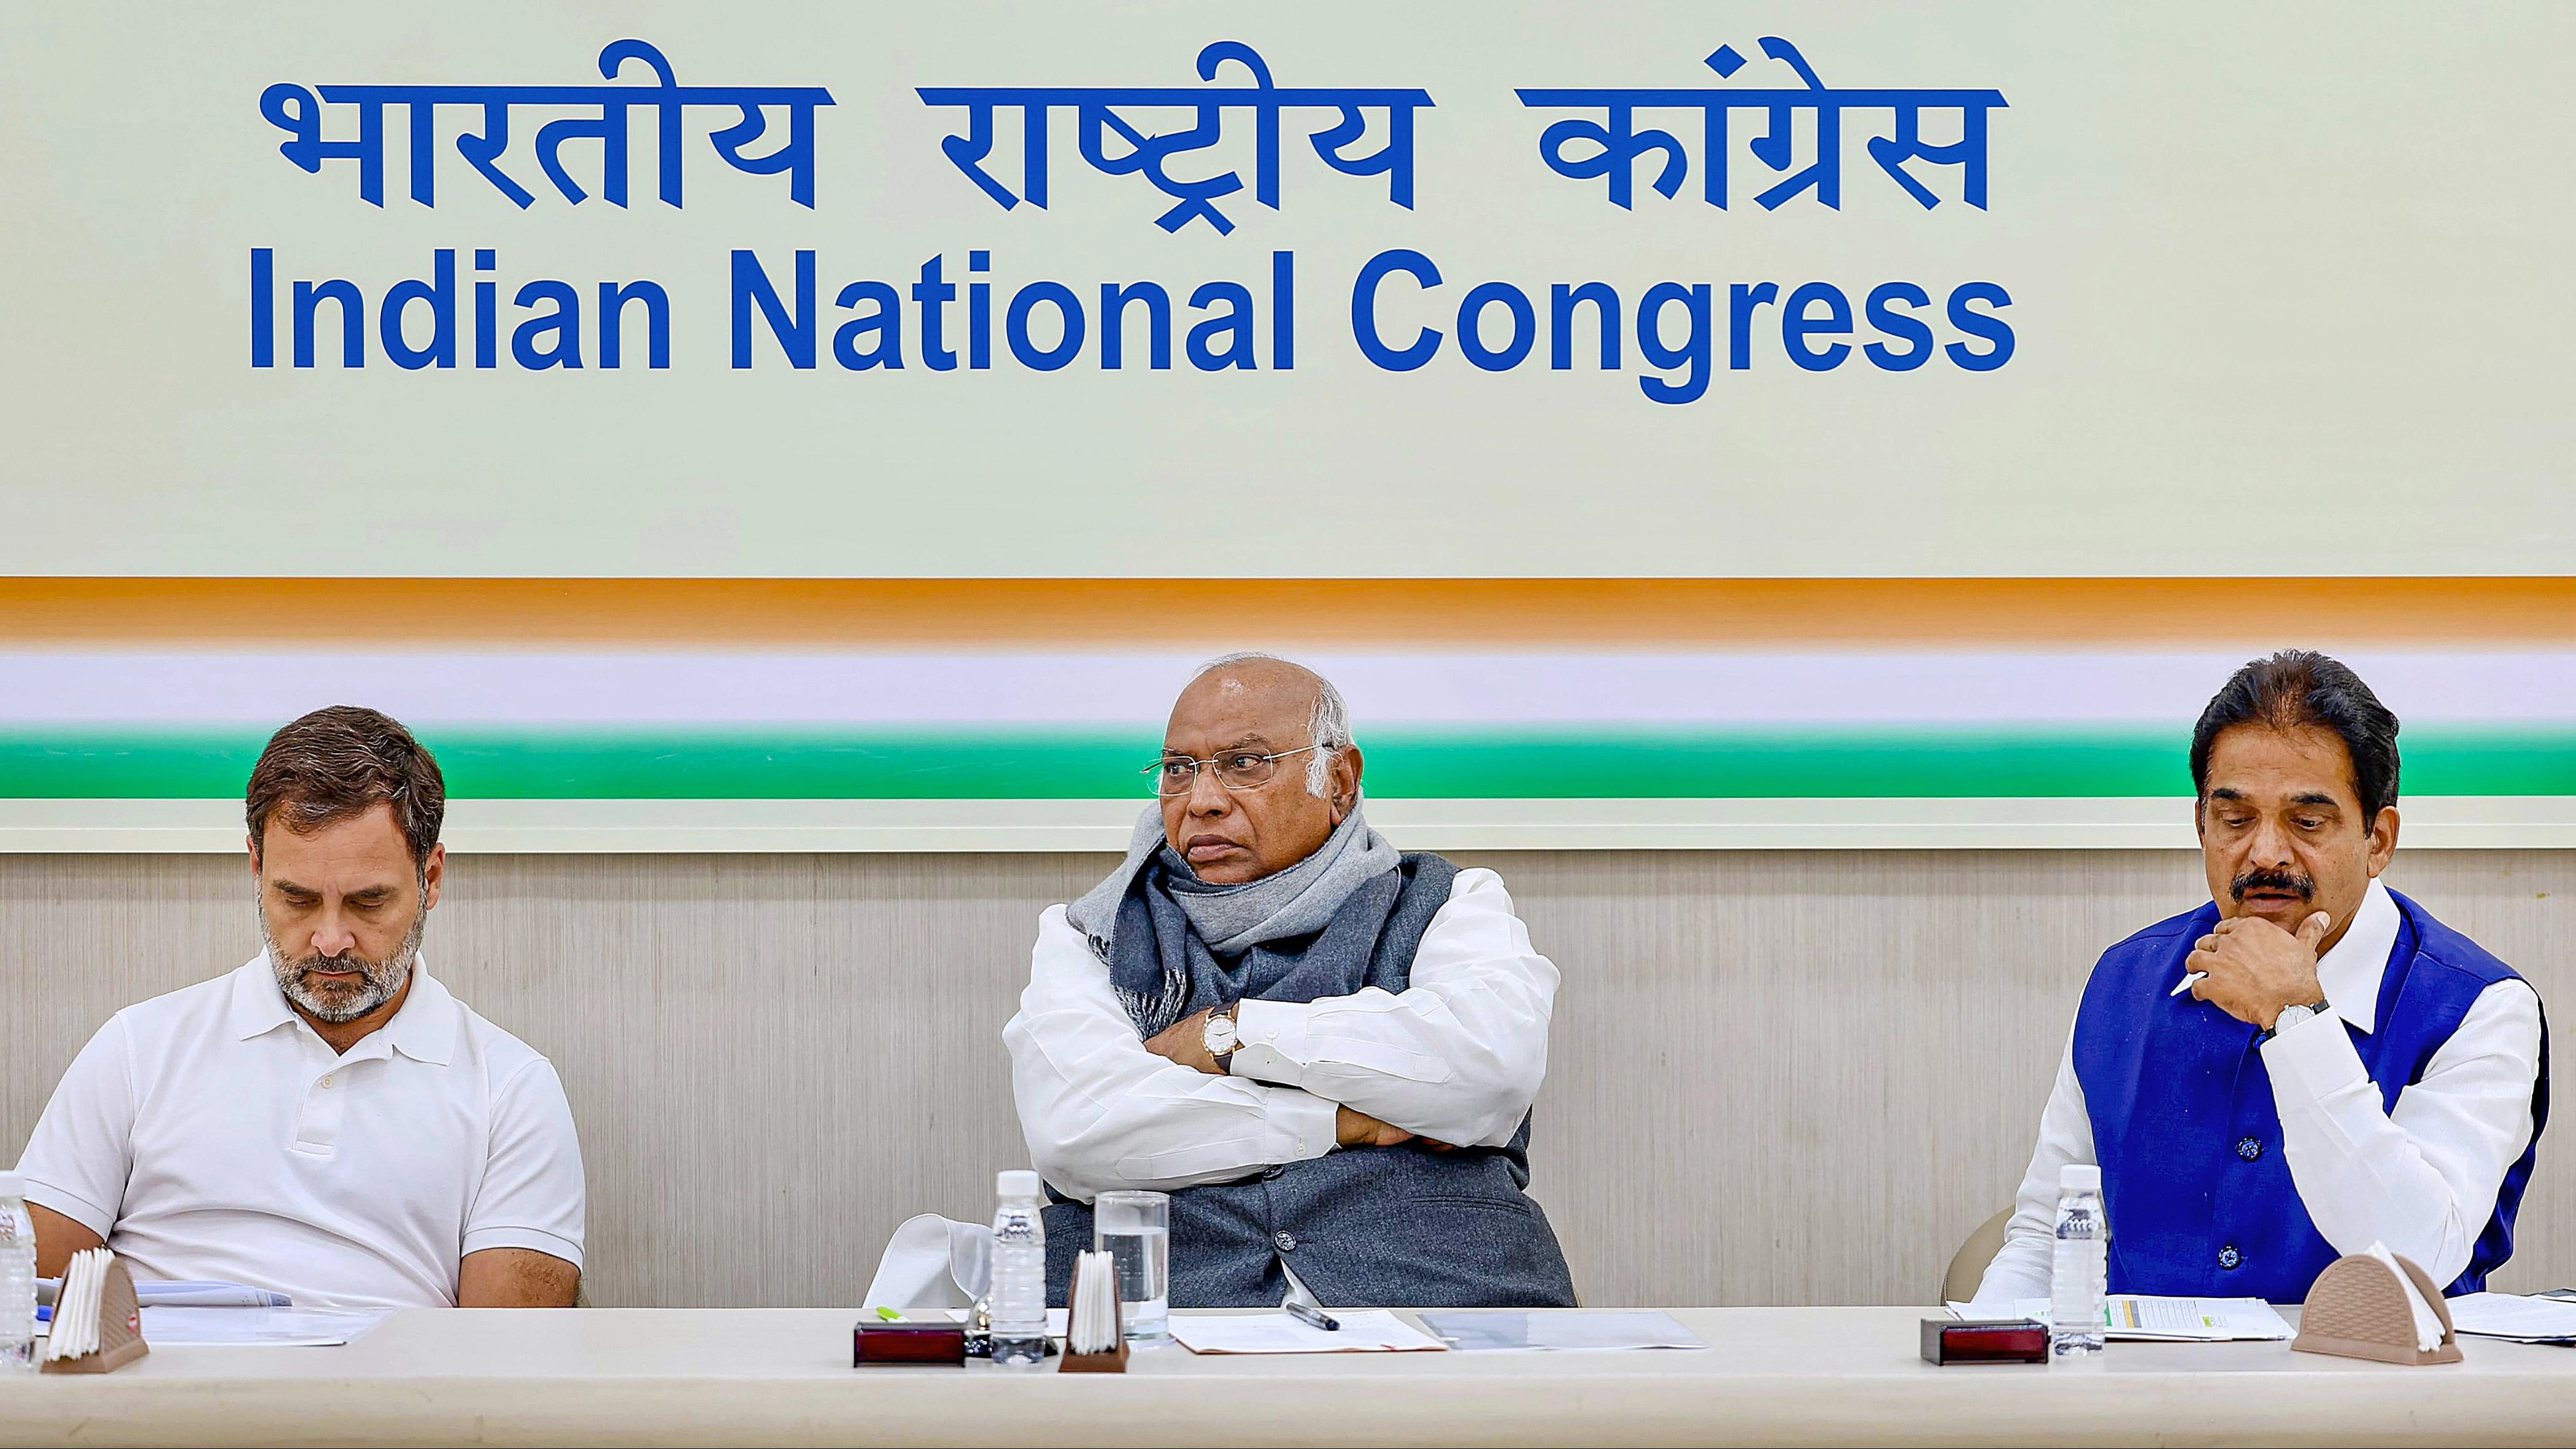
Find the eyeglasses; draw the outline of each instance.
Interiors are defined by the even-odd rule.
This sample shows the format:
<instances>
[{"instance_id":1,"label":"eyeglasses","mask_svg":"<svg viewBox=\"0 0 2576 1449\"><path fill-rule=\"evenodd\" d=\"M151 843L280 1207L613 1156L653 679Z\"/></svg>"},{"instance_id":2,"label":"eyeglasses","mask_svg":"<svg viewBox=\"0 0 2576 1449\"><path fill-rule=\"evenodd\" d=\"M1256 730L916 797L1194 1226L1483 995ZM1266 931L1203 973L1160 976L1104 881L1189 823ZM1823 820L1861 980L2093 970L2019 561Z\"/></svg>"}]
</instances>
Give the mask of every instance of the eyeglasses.
<instances>
[{"instance_id":1,"label":"eyeglasses","mask_svg":"<svg viewBox=\"0 0 2576 1449\"><path fill-rule=\"evenodd\" d=\"M1155 778L1159 795L1170 799L1190 793L1200 772L1212 768L1219 783L1229 791L1241 791L1263 787L1275 777L1279 760L1314 751L1318 746L1307 746L1299 749L1267 754L1244 751L1226 751L1206 760L1175 754L1147 767L1142 773Z\"/></svg>"}]
</instances>

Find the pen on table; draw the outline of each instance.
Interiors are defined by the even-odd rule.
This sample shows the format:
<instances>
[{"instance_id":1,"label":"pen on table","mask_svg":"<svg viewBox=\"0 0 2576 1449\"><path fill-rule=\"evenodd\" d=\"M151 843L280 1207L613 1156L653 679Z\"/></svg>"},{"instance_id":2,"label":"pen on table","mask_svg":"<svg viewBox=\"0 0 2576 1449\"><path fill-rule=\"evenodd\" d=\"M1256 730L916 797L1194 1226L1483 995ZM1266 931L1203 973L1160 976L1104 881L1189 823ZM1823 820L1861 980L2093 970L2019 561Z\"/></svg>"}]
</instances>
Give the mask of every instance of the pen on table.
<instances>
[{"instance_id":1,"label":"pen on table","mask_svg":"<svg viewBox=\"0 0 2576 1449\"><path fill-rule=\"evenodd\" d=\"M2207 972L2193 972L2186 975L2168 995L2177 998L2186 993L2197 983L2205 979Z\"/></svg>"},{"instance_id":2,"label":"pen on table","mask_svg":"<svg viewBox=\"0 0 2576 1449\"><path fill-rule=\"evenodd\" d=\"M1338 1321L1318 1309L1301 1302L1291 1300L1283 1304L1283 1308L1292 1316L1314 1328L1326 1331L1339 1331Z\"/></svg>"}]
</instances>

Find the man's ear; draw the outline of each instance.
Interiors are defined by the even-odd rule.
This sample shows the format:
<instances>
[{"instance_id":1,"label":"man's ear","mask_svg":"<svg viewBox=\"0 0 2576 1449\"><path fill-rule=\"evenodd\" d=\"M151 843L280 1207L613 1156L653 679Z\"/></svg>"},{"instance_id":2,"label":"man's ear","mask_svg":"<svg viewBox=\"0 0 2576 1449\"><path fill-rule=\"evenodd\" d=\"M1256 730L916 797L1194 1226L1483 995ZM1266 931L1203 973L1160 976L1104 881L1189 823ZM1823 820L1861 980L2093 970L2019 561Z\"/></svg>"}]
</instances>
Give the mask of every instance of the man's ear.
<instances>
[{"instance_id":1,"label":"man's ear","mask_svg":"<svg viewBox=\"0 0 2576 1449\"><path fill-rule=\"evenodd\" d=\"M1359 795L1364 764L1362 753L1355 744L1336 751L1331 762L1330 797L1332 820L1337 825L1355 809Z\"/></svg>"},{"instance_id":2,"label":"man's ear","mask_svg":"<svg viewBox=\"0 0 2576 1449\"><path fill-rule=\"evenodd\" d=\"M2370 851L2367 864L2369 875L2376 879L2390 862L2397 844L2400 822L2398 810L2392 805L2383 808L2373 820L2370 831Z\"/></svg>"},{"instance_id":3,"label":"man's ear","mask_svg":"<svg viewBox=\"0 0 2576 1449\"><path fill-rule=\"evenodd\" d=\"M255 882L261 877L261 852L259 839L255 836L245 836L246 846L250 868Z\"/></svg>"},{"instance_id":4,"label":"man's ear","mask_svg":"<svg viewBox=\"0 0 2576 1449\"><path fill-rule=\"evenodd\" d=\"M423 897L422 909L426 911L434 908L439 900L443 882L444 847L441 842L433 847L422 868Z\"/></svg>"}]
</instances>

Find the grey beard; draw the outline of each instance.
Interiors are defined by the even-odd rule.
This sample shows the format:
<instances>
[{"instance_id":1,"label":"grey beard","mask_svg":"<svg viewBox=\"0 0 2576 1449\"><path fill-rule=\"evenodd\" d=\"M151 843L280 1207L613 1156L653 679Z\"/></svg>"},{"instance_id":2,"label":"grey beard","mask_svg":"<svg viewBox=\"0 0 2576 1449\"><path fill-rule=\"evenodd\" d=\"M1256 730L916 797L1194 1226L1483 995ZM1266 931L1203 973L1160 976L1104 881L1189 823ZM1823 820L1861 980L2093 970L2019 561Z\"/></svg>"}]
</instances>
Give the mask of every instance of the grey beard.
<instances>
[{"instance_id":1,"label":"grey beard","mask_svg":"<svg viewBox=\"0 0 2576 1449\"><path fill-rule=\"evenodd\" d=\"M383 963L371 962L353 952L327 958L316 955L290 961L280 949L263 912L259 912L259 928L266 954L283 994L300 1010L324 1024L344 1025L380 1008L400 992L413 969L425 929L427 911L416 915L401 945ZM334 970L355 970L363 976L359 986L318 989L308 980L308 973L326 966Z\"/></svg>"}]
</instances>

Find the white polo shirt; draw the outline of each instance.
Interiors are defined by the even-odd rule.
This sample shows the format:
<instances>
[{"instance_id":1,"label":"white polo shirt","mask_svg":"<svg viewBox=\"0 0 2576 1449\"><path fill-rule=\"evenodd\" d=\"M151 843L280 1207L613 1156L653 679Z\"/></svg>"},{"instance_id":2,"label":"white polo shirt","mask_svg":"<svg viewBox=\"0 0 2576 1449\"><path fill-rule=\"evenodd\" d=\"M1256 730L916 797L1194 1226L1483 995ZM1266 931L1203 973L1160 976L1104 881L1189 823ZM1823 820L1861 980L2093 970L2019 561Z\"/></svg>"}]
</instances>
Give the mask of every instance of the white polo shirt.
<instances>
[{"instance_id":1,"label":"white polo shirt","mask_svg":"<svg viewBox=\"0 0 2576 1449\"><path fill-rule=\"evenodd\" d=\"M544 1057L465 1007L419 965L398 1014L340 1057L289 1006L264 955L230 974L121 1010L82 1049L51 1097L20 1161L29 1199L96 1231L146 1279L230 1281L277 1290L308 1306L454 1306L461 1256L489 1248L528 1248L580 1265L585 1223L585 1181L573 1120L559 1078Z\"/></svg>"}]
</instances>

